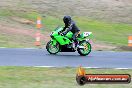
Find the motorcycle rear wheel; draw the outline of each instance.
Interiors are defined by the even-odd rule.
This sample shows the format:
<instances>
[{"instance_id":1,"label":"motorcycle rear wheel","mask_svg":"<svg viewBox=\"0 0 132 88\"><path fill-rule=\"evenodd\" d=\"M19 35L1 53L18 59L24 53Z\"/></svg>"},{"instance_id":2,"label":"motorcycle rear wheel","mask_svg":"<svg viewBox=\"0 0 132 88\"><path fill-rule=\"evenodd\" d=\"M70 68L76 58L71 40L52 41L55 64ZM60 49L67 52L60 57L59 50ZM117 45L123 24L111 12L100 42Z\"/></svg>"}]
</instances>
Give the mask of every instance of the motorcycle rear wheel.
<instances>
[{"instance_id":1,"label":"motorcycle rear wheel","mask_svg":"<svg viewBox=\"0 0 132 88\"><path fill-rule=\"evenodd\" d=\"M91 44L89 42L85 41L81 41L79 44L79 46L84 46L84 48L79 48L77 49L78 53L82 56L84 56L88 55L91 51Z\"/></svg>"}]
</instances>

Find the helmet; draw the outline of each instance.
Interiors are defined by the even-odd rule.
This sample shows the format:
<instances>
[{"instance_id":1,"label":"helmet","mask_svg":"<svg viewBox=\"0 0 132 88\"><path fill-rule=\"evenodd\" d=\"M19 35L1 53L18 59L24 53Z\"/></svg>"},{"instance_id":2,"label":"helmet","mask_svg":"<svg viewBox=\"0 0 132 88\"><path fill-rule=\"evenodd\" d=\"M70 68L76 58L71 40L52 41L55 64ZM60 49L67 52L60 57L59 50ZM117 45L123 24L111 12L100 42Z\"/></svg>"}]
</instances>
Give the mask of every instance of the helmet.
<instances>
[{"instance_id":1,"label":"helmet","mask_svg":"<svg viewBox=\"0 0 132 88\"><path fill-rule=\"evenodd\" d=\"M71 17L69 16L64 16L63 18L63 22L67 24L71 22Z\"/></svg>"}]
</instances>

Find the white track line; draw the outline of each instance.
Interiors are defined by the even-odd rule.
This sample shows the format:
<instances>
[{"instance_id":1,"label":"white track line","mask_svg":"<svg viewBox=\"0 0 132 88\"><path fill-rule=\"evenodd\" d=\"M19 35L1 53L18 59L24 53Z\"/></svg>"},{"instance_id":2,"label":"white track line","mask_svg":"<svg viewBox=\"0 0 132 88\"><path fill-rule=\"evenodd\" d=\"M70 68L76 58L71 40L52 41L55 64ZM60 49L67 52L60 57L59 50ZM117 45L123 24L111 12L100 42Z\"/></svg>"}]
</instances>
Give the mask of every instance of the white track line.
<instances>
[{"instance_id":1,"label":"white track line","mask_svg":"<svg viewBox=\"0 0 132 88\"><path fill-rule=\"evenodd\" d=\"M132 68L114 68L117 69L125 69L123 70L128 69L132 69Z\"/></svg>"},{"instance_id":2,"label":"white track line","mask_svg":"<svg viewBox=\"0 0 132 88\"><path fill-rule=\"evenodd\" d=\"M127 70L127 69L132 69L132 68L101 68L101 67L84 67L82 66L82 68L89 68L89 69L119 69L119 70L125 70L125 69ZM63 67L55 67L55 66L33 66L33 67L44 67L44 68L63 68ZM73 68L77 68L77 67L73 67ZM64 68L67 67L66 65ZM78 66L79 67L79 66ZM71 68L72 68L72 67Z\"/></svg>"},{"instance_id":3,"label":"white track line","mask_svg":"<svg viewBox=\"0 0 132 88\"><path fill-rule=\"evenodd\" d=\"M1 48L13 49L40 49L38 48L12 48L4 47L0 47Z\"/></svg>"},{"instance_id":4,"label":"white track line","mask_svg":"<svg viewBox=\"0 0 132 88\"><path fill-rule=\"evenodd\" d=\"M50 68L54 68L56 66L32 66L35 67L39 67Z\"/></svg>"},{"instance_id":5,"label":"white track line","mask_svg":"<svg viewBox=\"0 0 132 88\"><path fill-rule=\"evenodd\" d=\"M84 67L82 68L86 68L97 69L132 69L132 68L108 68L96 67Z\"/></svg>"},{"instance_id":6,"label":"white track line","mask_svg":"<svg viewBox=\"0 0 132 88\"><path fill-rule=\"evenodd\" d=\"M7 48L5 47L0 47L1 48Z\"/></svg>"}]
</instances>

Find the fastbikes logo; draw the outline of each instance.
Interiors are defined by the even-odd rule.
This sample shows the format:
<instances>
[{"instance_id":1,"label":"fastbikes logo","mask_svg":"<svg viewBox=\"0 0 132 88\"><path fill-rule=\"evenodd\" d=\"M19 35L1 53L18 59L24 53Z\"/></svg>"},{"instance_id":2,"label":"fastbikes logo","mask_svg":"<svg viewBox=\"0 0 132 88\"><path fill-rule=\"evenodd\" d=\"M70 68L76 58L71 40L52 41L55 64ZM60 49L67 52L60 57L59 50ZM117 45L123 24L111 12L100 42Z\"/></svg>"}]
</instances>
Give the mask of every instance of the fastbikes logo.
<instances>
[{"instance_id":1,"label":"fastbikes logo","mask_svg":"<svg viewBox=\"0 0 132 88\"><path fill-rule=\"evenodd\" d=\"M76 80L79 85L83 85L87 83L92 83L96 84L94 83L100 84L104 83L102 84L106 83L104 84L109 83L113 83L111 84L115 83L113 84L118 83L130 83L131 81L131 76L128 74L85 74L85 70L83 68L79 67L78 72L76 78Z\"/></svg>"}]
</instances>

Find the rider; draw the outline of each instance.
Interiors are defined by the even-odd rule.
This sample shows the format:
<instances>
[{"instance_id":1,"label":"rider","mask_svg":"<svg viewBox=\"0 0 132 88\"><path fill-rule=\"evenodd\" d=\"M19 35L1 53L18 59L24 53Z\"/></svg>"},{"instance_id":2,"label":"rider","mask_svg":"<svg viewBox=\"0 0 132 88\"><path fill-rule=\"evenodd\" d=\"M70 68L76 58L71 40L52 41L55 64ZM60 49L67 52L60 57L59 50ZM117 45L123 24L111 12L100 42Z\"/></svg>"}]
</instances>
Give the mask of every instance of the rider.
<instances>
[{"instance_id":1,"label":"rider","mask_svg":"<svg viewBox=\"0 0 132 88\"><path fill-rule=\"evenodd\" d=\"M65 27L63 29L64 32L61 34L66 35L70 30L73 34L73 36L72 37L75 44L75 47L77 47L78 42L76 38L80 30L79 29L76 25L74 21L72 20L70 16L64 16L63 19L64 24L65 22Z\"/></svg>"}]
</instances>

